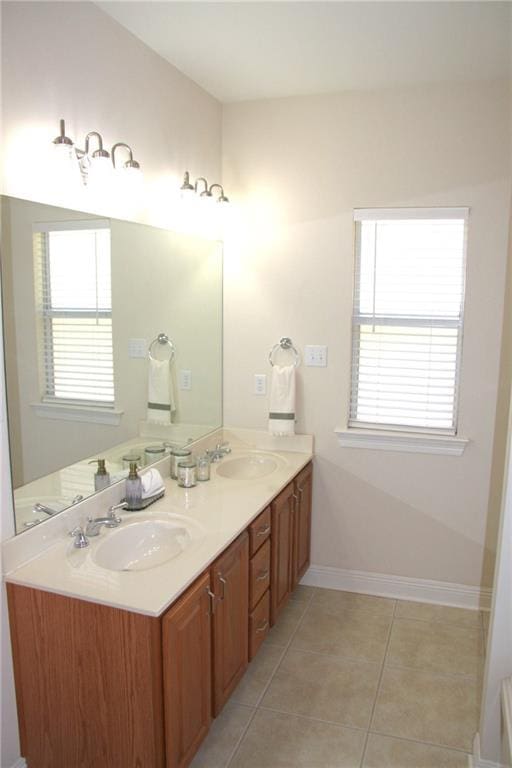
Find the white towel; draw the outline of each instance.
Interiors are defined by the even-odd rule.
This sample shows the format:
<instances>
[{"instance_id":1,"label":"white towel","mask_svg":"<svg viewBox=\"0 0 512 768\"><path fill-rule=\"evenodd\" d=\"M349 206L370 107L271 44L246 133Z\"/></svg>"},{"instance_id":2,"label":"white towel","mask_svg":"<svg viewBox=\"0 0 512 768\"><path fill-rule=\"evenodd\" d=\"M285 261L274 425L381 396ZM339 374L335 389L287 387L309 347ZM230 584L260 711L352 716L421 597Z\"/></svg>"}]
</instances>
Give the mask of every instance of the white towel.
<instances>
[{"instance_id":1,"label":"white towel","mask_svg":"<svg viewBox=\"0 0 512 768\"><path fill-rule=\"evenodd\" d=\"M149 359L148 380L148 399L147 420L152 422L171 423L171 415L176 409L170 365L169 360L156 360L150 357Z\"/></svg>"},{"instance_id":2,"label":"white towel","mask_svg":"<svg viewBox=\"0 0 512 768\"><path fill-rule=\"evenodd\" d=\"M164 490L164 485L162 477L158 470L154 468L151 468L141 476L142 488L142 498L145 499L150 497Z\"/></svg>"},{"instance_id":3,"label":"white towel","mask_svg":"<svg viewBox=\"0 0 512 768\"><path fill-rule=\"evenodd\" d=\"M295 365L283 366L274 365L272 369L269 404L269 433L282 436L295 434Z\"/></svg>"}]
</instances>

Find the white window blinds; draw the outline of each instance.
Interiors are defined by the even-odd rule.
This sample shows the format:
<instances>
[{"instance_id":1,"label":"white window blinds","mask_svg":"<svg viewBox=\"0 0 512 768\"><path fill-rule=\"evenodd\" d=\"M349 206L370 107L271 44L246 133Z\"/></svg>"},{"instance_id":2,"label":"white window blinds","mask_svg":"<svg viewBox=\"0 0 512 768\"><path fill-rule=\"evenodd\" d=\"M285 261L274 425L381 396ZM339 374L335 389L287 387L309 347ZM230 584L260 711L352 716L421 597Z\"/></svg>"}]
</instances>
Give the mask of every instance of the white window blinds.
<instances>
[{"instance_id":1,"label":"white window blinds","mask_svg":"<svg viewBox=\"0 0 512 768\"><path fill-rule=\"evenodd\" d=\"M465 270L465 247L468 209L463 209L355 210L356 232L356 258L352 350L352 366L349 426L428 431L455 434L457 425L457 396L461 351Z\"/></svg>"},{"instance_id":2,"label":"white window blinds","mask_svg":"<svg viewBox=\"0 0 512 768\"><path fill-rule=\"evenodd\" d=\"M110 407L114 405L110 247L110 231L108 221L91 221L84 221L34 225L35 281L39 323L39 343L42 377L44 381L43 401Z\"/></svg>"}]
</instances>

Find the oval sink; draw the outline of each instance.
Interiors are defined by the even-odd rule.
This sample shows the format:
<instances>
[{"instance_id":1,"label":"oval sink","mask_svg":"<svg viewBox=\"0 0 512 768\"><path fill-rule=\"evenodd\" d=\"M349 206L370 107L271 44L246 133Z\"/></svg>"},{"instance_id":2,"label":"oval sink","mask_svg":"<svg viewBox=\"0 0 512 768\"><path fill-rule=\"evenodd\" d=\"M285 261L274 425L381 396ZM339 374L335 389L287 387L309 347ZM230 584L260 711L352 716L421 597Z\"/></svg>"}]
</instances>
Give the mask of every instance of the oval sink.
<instances>
[{"instance_id":1,"label":"oval sink","mask_svg":"<svg viewBox=\"0 0 512 768\"><path fill-rule=\"evenodd\" d=\"M177 557L192 544L194 540L198 538L198 533L188 521L172 520L143 520L130 523L115 531L110 532L98 546L93 556L94 563L106 569L116 571L138 571L150 569L163 564Z\"/></svg>"},{"instance_id":2,"label":"oval sink","mask_svg":"<svg viewBox=\"0 0 512 768\"><path fill-rule=\"evenodd\" d=\"M262 454L252 454L250 455L223 459L216 469L216 474L226 478L247 480L260 479L271 474L278 468L279 464L278 460L274 457Z\"/></svg>"}]
</instances>

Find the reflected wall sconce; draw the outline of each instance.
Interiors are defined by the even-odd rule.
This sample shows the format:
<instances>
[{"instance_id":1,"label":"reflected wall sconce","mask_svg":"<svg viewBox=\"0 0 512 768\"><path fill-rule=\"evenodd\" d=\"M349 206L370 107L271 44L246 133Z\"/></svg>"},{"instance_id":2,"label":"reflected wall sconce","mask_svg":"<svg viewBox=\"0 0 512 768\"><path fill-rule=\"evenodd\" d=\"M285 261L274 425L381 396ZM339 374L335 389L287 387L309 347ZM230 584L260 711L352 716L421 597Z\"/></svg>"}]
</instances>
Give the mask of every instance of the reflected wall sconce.
<instances>
[{"instance_id":1,"label":"reflected wall sconce","mask_svg":"<svg viewBox=\"0 0 512 768\"><path fill-rule=\"evenodd\" d=\"M113 145L110 153L104 149L102 136L96 131L89 132L85 137L85 148L81 149L75 146L73 142L65 133L65 121L60 119L60 134L52 141L62 160L77 164L84 184L91 185L108 181L114 171L123 175L124 180L138 181L142 175L139 163L134 160L132 150L127 144L120 142ZM116 162L116 151L121 148L128 151L128 159L122 165ZM93 140L97 143L97 148L91 151L91 144Z\"/></svg>"},{"instance_id":2,"label":"reflected wall sconce","mask_svg":"<svg viewBox=\"0 0 512 768\"><path fill-rule=\"evenodd\" d=\"M198 177L193 185L190 181L190 176L187 170L184 175L184 180L180 190L182 198L187 199L191 198L195 195L198 195L200 199L210 201L214 200L219 203L229 203L229 200L225 194L222 185L215 183L209 186L205 177ZM219 193L214 195L212 190L219 189ZM200 192L200 186L204 187Z\"/></svg>"}]
</instances>

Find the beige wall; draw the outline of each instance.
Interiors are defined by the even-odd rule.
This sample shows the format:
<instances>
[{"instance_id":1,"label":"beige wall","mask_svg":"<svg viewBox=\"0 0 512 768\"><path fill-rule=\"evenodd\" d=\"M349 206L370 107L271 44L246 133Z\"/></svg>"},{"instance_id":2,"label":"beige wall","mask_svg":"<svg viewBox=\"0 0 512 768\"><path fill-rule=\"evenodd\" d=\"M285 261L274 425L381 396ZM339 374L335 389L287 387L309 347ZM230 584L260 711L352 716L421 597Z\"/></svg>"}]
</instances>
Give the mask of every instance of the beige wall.
<instances>
[{"instance_id":1,"label":"beige wall","mask_svg":"<svg viewBox=\"0 0 512 768\"><path fill-rule=\"evenodd\" d=\"M298 430L316 435L316 465L312 563L319 565L474 585L491 585L492 557L484 557L502 324L510 183L508 90L504 82L478 85L436 86L413 89L271 100L228 105L224 110L223 180L240 204L240 228L225 244L225 424L259 427L266 424L266 399L252 395L252 374L270 371L266 357L271 346L283 335L290 335L301 350L305 344L328 344L328 368L299 368ZM349 391L350 329L353 271L353 208L357 207L470 205L466 313L460 405L460 434L471 441L462 458L341 448L332 430L345 424Z\"/></svg>"},{"instance_id":2,"label":"beige wall","mask_svg":"<svg viewBox=\"0 0 512 768\"><path fill-rule=\"evenodd\" d=\"M218 182L220 174L221 129L221 105L211 96L148 48L91 2L7 2L1 4L2 22L2 83L1 190L4 194L80 210L166 226L176 224L175 200L185 170ZM88 131L100 131L107 149L120 140L131 145L144 173L145 193L139 205L116 194L104 199L86 189L73 194L60 184L52 164L51 141L59 133L59 118L65 118L67 134L81 147Z\"/></svg>"}]
</instances>

